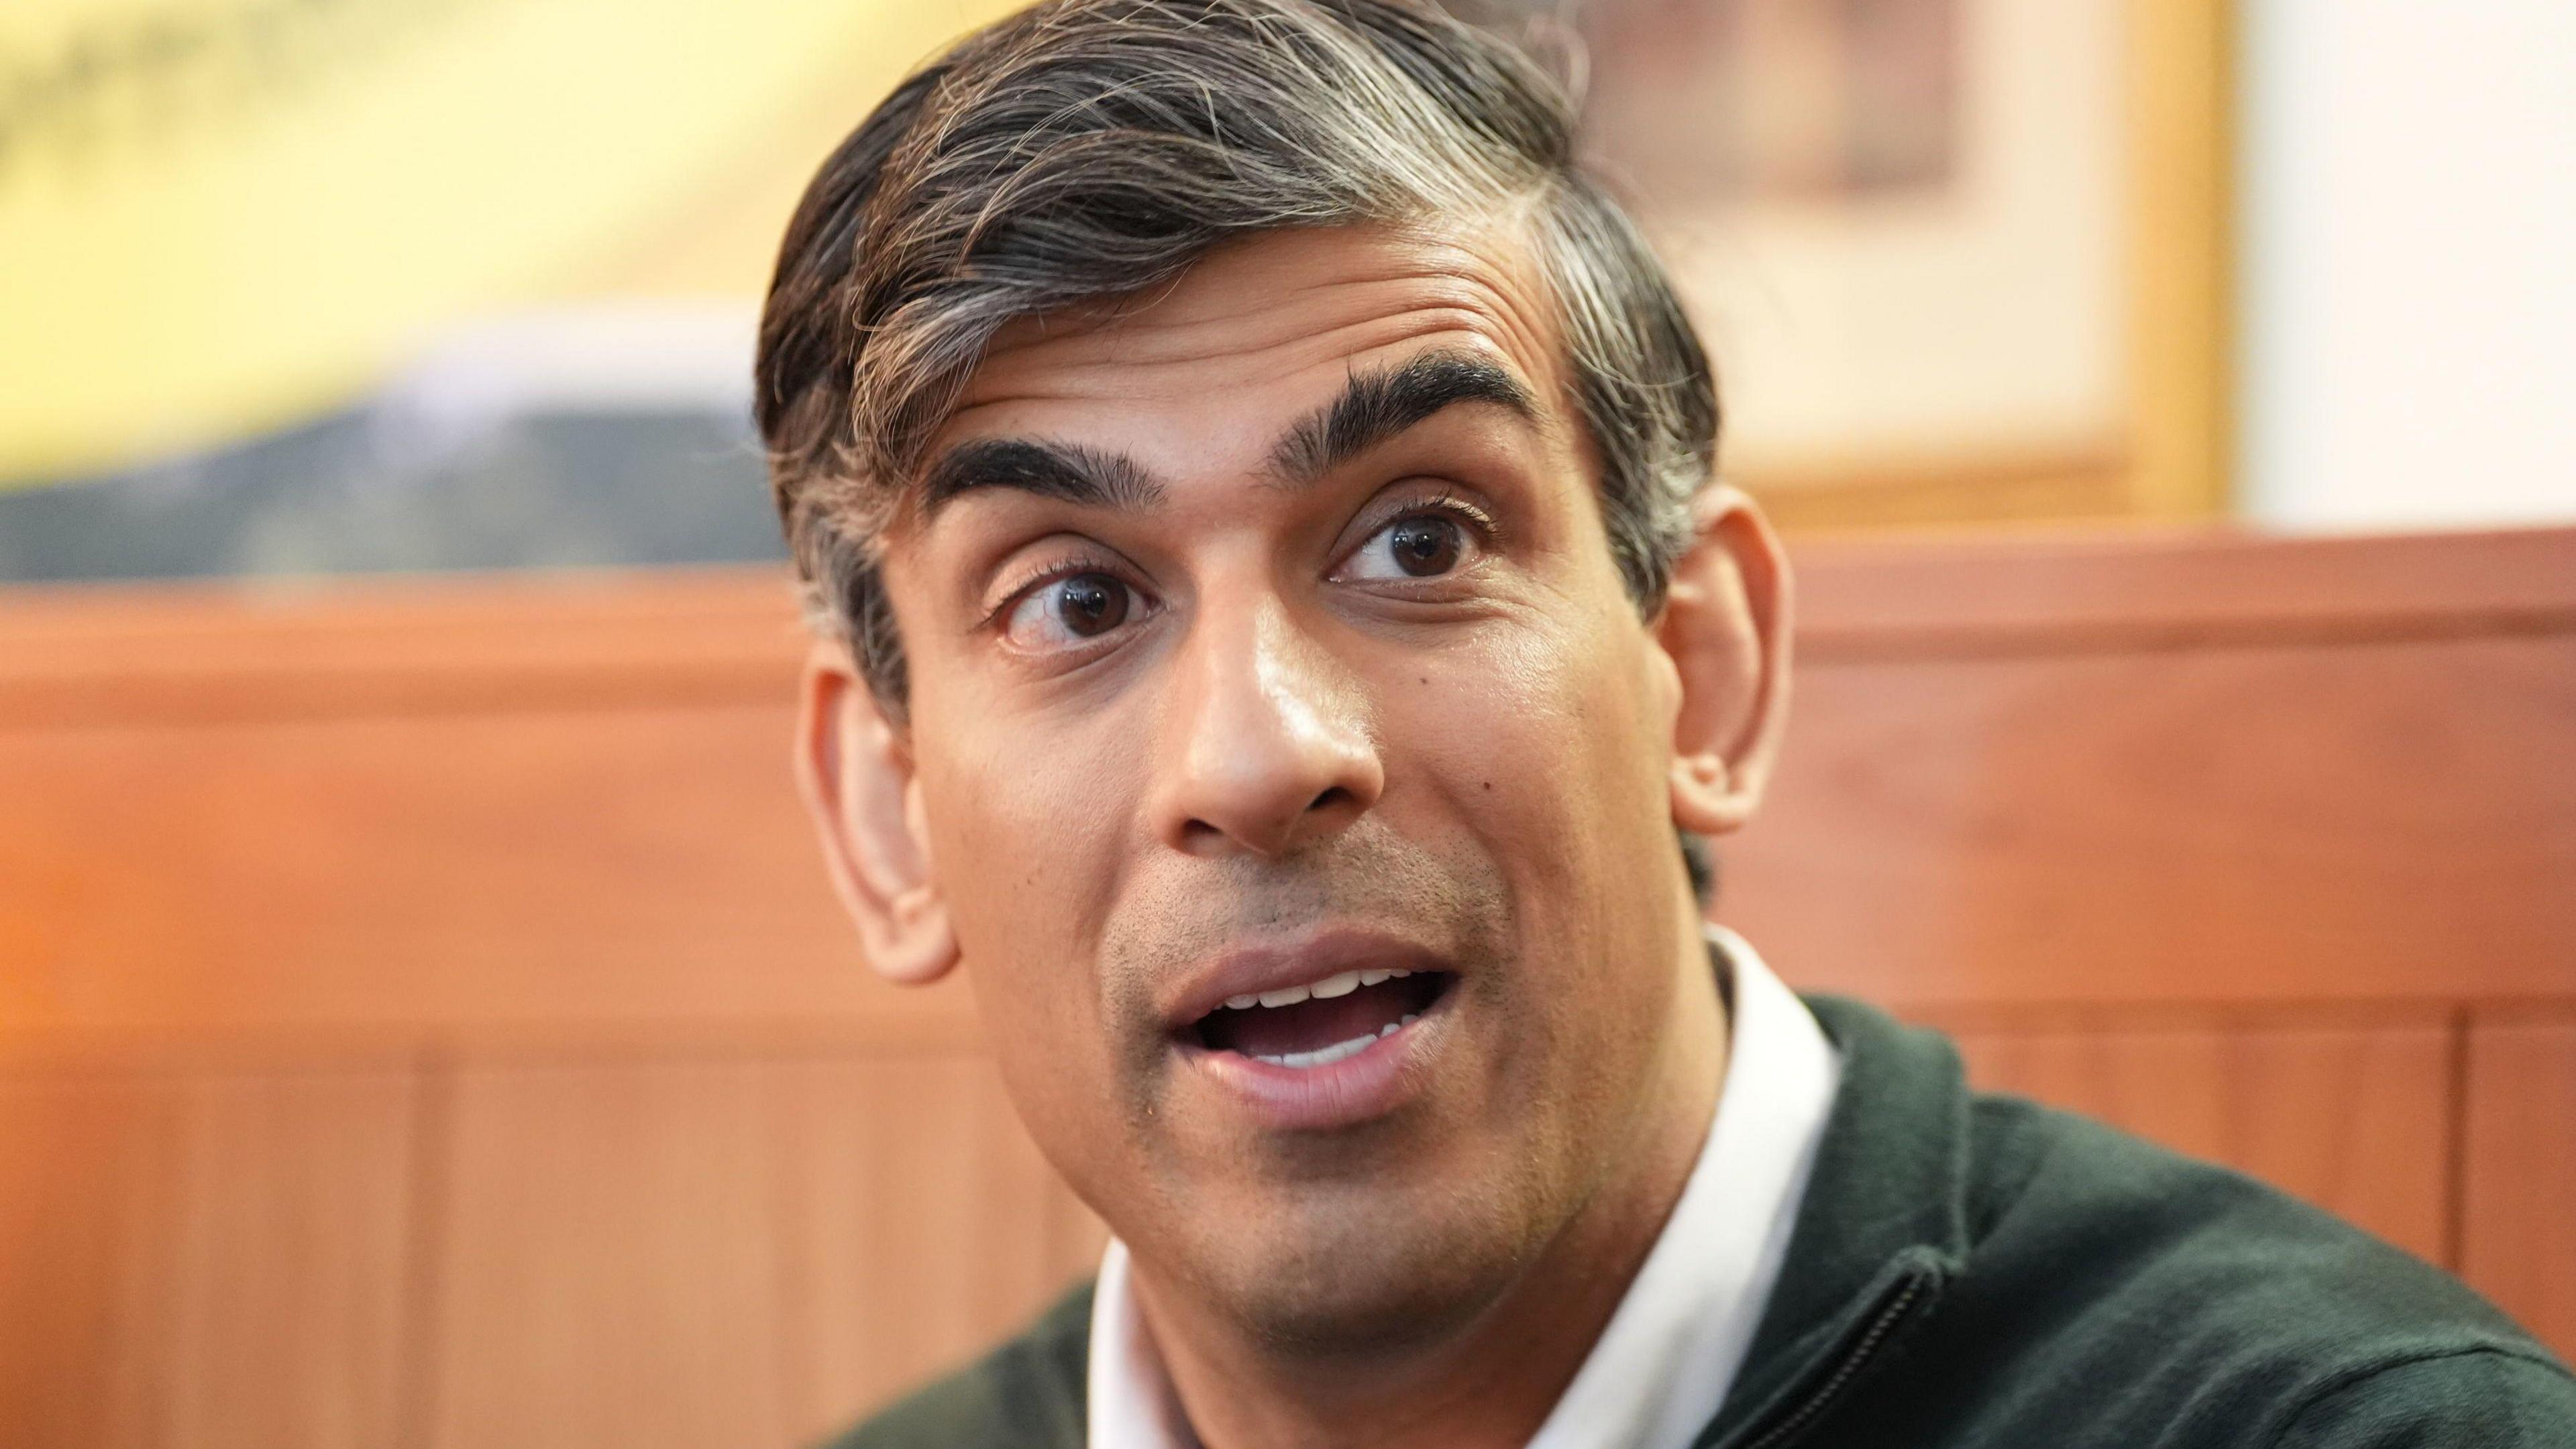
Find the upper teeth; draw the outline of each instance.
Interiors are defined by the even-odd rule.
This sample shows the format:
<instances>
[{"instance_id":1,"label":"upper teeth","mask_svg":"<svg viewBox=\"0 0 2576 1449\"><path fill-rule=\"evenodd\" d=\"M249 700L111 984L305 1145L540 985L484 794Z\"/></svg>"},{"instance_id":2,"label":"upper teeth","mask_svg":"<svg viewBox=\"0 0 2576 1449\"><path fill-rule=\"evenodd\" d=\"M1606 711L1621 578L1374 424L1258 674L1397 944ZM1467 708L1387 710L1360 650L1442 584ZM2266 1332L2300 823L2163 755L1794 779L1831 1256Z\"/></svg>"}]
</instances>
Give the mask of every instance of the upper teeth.
<instances>
[{"instance_id":1,"label":"upper teeth","mask_svg":"<svg viewBox=\"0 0 2576 1449\"><path fill-rule=\"evenodd\" d=\"M1281 1007L1305 1001L1311 998L1328 999L1345 995L1363 986L1372 986L1387 980L1407 977L1412 974L1409 970L1368 969L1344 972L1314 983L1234 996L1225 1001L1226 1008L1241 1010L1256 1006Z\"/></svg>"}]
</instances>

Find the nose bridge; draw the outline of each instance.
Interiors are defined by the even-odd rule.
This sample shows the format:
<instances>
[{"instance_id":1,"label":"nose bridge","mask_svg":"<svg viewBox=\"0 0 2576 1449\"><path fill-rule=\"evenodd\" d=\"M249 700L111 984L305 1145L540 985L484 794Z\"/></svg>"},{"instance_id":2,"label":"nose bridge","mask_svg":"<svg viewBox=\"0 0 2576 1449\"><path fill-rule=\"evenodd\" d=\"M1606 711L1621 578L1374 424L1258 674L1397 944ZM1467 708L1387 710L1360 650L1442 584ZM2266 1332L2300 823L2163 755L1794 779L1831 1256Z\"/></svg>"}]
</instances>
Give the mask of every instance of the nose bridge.
<instances>
[{"instance_id":1,"label":"nose bridge","mask_svg":"<svg viewBox=\"0 0 2576 1449\"><path fill-rule=\"evenodd\" d=\"M1165 742L1164 834L1174 845L1200 852L1225 842L1262 854L1275 854L1320 829L1345 821L1374 804L1383 783L1365 691L1323 642L1304 630L1275 591L1263 589L1202 610L1184 647L1185 680L1176 681L1174 735Z\"/></svg>"}]
</instances>

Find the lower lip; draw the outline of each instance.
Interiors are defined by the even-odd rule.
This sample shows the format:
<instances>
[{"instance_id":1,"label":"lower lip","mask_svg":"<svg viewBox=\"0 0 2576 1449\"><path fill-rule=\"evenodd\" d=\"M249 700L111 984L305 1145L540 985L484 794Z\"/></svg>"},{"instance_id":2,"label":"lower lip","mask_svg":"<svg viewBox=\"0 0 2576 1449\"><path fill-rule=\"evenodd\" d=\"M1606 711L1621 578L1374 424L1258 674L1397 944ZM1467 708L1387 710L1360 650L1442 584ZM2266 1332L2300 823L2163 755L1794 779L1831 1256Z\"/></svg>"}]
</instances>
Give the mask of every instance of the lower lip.
<instances>
[{"instance_id":1,"label":"lower lip","mask_svg":"<svg viewBox=\"0 0 2576 1449\"><path fill-rule=\"evenodd\" d=\"M1186 1043L1179 1048L1185 1065L1238 1102L1262 1127L1277 1131L1318 1131L1354 1125L1385 1115L1419 1091L1422 1074L1409 1069L1434 1041L1438 1021L1448 1004L1445 995L1412 1021L1347 1058L1300 1069L1267 1062L1247 1055Z\"/></svg>"}]
</instances>

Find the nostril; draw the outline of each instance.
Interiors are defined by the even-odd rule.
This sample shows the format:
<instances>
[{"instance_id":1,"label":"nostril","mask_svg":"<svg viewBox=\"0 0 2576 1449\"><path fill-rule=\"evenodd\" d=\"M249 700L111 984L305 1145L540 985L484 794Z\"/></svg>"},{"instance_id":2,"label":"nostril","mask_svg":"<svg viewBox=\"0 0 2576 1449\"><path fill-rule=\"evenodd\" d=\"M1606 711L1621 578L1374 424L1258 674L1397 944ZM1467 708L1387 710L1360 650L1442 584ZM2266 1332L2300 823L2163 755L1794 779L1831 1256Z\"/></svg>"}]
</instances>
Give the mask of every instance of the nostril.
<instances>
[{"instance_id":1,"label":"nostril","mask_svg":"<svg viewBox=\"0 0 2576 1449\"><path fill-rule=\"evenodd\" d=\"M1346 788L1335 786L1322 791L1309 805L1308 810L1319 810L1342 804L1356 804L1356 797Z\"/></svg>"}]
</instances>

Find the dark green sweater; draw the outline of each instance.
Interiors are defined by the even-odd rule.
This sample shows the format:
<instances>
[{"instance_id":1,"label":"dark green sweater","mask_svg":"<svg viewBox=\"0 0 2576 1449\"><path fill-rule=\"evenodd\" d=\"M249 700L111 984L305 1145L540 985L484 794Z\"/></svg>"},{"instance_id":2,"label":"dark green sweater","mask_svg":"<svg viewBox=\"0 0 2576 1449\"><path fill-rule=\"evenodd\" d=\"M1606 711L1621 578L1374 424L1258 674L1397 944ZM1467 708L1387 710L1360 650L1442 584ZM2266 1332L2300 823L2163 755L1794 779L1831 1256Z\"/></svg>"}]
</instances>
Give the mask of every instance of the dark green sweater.
<instances>
[{"instance_id":1,"label":"dark green sweater","mask_svg":"<svg viewBox=\"0 0 2576 1449\"><path fill-rule=\"evenodd\" d=\"M1950 1044L1851 1001L1809 999L1843 1058L1843 1077L1778 1285L1726 1403L1698 1440L1699 1449L1967 1449L2124 1449L2576 1446L2576 1381L2539 1345L2449 1276L2240 1175L2178 1157L2108 1128L2017 1099L1969 1093ZM1089 1292L1081 1289L982 1362L905 1400L839 1441L839 1449L1082 1445Z\"/></svg>"}]
</instances>

